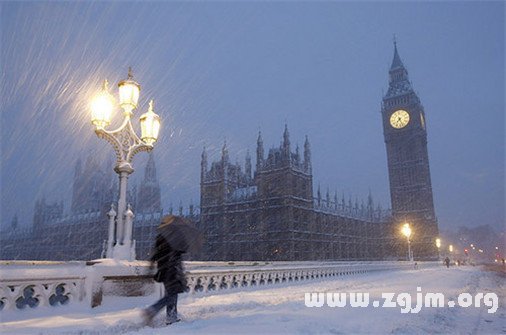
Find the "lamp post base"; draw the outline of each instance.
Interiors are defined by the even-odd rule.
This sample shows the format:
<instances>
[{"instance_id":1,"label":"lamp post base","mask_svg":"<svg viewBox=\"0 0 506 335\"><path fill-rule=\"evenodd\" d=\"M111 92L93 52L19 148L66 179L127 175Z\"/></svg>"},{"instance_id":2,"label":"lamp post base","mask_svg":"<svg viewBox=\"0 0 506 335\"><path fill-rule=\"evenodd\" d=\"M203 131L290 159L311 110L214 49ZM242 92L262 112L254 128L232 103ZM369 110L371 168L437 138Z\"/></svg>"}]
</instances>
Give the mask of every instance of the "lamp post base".
<instances>
[{"instance_id":1,"label":"lamp post base","mask_svg":"<svg viewBox=\"0 0 506 335\"><path fill-rule=\"evenodd\" d=\"M130 243L121 245L117 245L113 246L112 258L116 260L121 260L134 261L136 257L135 252L135 242L134 240L131 246Z\"/></svg>"}]
</instances>

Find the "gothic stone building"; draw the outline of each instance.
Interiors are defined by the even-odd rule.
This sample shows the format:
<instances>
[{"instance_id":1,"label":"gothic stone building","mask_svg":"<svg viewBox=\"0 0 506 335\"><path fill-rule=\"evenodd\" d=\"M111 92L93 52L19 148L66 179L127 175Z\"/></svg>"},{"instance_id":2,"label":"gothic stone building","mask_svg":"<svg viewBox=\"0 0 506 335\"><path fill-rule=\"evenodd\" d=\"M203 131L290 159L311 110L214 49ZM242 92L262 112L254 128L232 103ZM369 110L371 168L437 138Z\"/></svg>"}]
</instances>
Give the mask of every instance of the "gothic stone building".
<instances>
[{"instance_id":1,"label":"gothic stone building","mask_svg":"<svg viewBox=\"0 0 506 335\"><path fill-rule=\"evenodd\" d=\"M117 183L116 176L110 168L103 169L94 158L89 157L83 165L80 159L75 165L71 209L68 215L64 214L63 203L50 204L43 198L36 201L34 212L33 224L31 228L20 228L15 217L9 231L4 231L0 236L0 259L59 260L89 260L103 257L105 244L108 234L108 223L107 214L111 204L117 202ZM151 251L156 234L156 229L163 214L160 198L160 186L157 178L155 162L151 153L144 171L144 179L138 188L134 187L129 190L127 197L135 212L133 237L136 242L136 253L138 259L146 259ZM189 213L184 213L193 219L197 219L191 206ZM183 209L180 205L178 214L183 216ZM172 213L171 207L168 213Z\"/></svg>"},{"instance_id":2,"label":"gothic stone building","mask_svg":"<svg viewBox=\"0 0 506 335\"><path fill-rule=\"evenodd\" d=\"M438 226L434 208L428 155L426 122L424 109L419 98L413 89L408 77L408 73L399 56L396 44L394 44L394 56L389 73L389 85L387 93L383 98L381 114L382 115L384 136L386 146L393 220L394 224L399 225L406 222L411 225L413 232L412 243L415 259L435 259L439 256L435 243L438 233Z\"/></svg>"},{"instance_id":3,"label":"gothic stone building","mask_svg":"<svg viewBox=\"0 0 506 335\"><path fill-rule=\"evenodd\" d=\"M364 260L383 259L389 252L391 225L380 209L375 209L370 196L366 206L354 206L350 203L339 202L336 194L331 201L328 190L324 200L319 189L317 197L313 197L313 181L311 165L311 151L309 141L306 137L302 156L298 147L292 153L288 130L285 126L282 143L279 148L271 149L265 157L261 133L258 137L256 155L256 170L252 172L251 156L247 155L244 170L237 164L230 163L226 143L223 147L221 161L211 163L209 170L206 151L202 152L201 169L201 215L200 226L208 239L203 255L203 259L228 261L237 260L277 260L282 261L305 260L334 260L347 259Z\"/></svg>"},{"instance_id":4,"label":"gothic stone building","mask_svg":"<svg viewBox=\"0 0 506 335\"><path fill-rule=\"evenodd\" d=\"M438 226L434 209L428 157L426 124L424 109L408 78L408 73L401 60L394 43L394 55L389 74L389 89L383 100L381 113L387 153L392 211L392 217L385 216L380 209L374 210L371 197L362 207L337 201L337 195L332 202L327 191L326 199L322 199L319 188L316 197L313 196L310 146L307 137L302 157L298 147L292 153L288 131L286 127L280 148L271 149L266 158L260 133L256 153L256 170L252 172L251 157L247 156L243 173L239 164L230 164L226 144L223 148L221 160L212 163L209 169L205 149L202 155L201 168L201 217L200 226L208 238L203 258L217 260L316 260L339 259L382 259L386 257L401 258L407 248L407 241L398 233L402 223L409 223L413 231L412 242L415 259L424 260L438 259L435 241L438 235Z\"/></svg>"}]
</instances>

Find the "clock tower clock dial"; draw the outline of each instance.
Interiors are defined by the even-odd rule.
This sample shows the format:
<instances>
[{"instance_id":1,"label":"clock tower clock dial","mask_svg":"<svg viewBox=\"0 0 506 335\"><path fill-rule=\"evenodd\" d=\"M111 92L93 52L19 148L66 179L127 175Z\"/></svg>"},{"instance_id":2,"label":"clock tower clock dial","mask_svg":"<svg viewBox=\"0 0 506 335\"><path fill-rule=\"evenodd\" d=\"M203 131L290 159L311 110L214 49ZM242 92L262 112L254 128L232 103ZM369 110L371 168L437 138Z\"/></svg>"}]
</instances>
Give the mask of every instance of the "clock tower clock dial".
<instances>
[{"instance_id":1,"label":"clock tower clock dial","mask_svg":"<svg viewBox=\"0 0 506 335\"><path fill-rule=\"evenodd\" d=\"M409 123L410 117L408 112L404 110L400 109L391 114L390 123L394 128L399 129L403 128Z\"/></svg>"},{"instance_id":2,"label":"clock tower clock dial","mask_svg":"<svg viewBox=\"0 0 506 335\"><path fill-rule=\"evenodd\" d=\"M423 107L408 78L408 72L401 60L394 41L394 56L389 73L389 85L388 90L382 101L382 113L384 137L386 146L391 198L392 212L394 224L400 226L404 223L409 223L413 230L412 243L414 258L421 260L437 259L438 255L435 240L438 236L438 226L434 208L427 145L426 121ZM399 250L400 255L404 255L405 249Z\"/></svg>"}]
</instances>

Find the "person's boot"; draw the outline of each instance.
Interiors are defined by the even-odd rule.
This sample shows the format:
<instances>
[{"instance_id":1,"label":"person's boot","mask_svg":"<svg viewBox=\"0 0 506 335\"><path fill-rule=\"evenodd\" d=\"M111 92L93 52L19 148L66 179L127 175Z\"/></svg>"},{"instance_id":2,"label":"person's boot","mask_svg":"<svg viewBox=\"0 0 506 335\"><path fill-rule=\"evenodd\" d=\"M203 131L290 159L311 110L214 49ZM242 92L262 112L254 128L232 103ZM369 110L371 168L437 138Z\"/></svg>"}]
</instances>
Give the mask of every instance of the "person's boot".
<instances>
[{"instance_id":1,"label":"person's boot","mask_svg":"<svg viewBox=\"0 0 506 335\"><path fill-rule=\"evenodd\" d=\"M179 317L175 316L173 317L166 317L166 325L170 325L177 322L181 321L181 319Z\"/></svg>"}]
</instances>

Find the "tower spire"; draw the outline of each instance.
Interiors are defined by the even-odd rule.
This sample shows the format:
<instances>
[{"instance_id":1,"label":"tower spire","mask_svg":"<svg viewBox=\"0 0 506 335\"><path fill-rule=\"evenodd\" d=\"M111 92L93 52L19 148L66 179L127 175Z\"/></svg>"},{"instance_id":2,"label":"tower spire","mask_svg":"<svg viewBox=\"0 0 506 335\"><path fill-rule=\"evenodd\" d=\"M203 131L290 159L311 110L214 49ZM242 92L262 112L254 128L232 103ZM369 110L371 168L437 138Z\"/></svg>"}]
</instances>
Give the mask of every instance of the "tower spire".
<instances>
[{"instance_id":1,"label":"tower spire","mask_svg":"<svg viewBox=\"0 0 506 335\"><path fill-rule=\"evenodd\" d=\"M148 161L145 168L144 181L144 183L152 182L156 182L157 181L156 172L156 168L154 160L153 153L151 152L150 151Z\"/></svg>"},{"instance_id":2,"label":"tower spire","mask_svg":"<svg viewBox=\"0 0 506 335\"><path fill-rule=\"evenodd\" d=\"M396 39L394 34L394 55L390 69L390 71L400 68L404 68L404 65L399 55L397 48L397 44Z\"/></svg>"},{"instance_id":3,"label":"tower spire","mask_svg":"<svg viewBox=\"0 0 506 335\"><path fill-rule=\"evenodd\" d=\"M261 169L263 164L264 156L263 140L262 138L261 131L259 131L257 141L257 155L256 166L256 170L258 173Z\"/></svg>"},{"instance_id":4,"label":"tower spire","mask_svg":"<svg viewBox=\"0 0 506 335\"><path fill-rule=\"evenodd\" d=\"M225 138L224 143L222 149L222 161L228 163L229 159L228 149L227 146L226 140Z\"/></svg>"},{"instance_id":5,"label":"tower spire","mask_svg":"<svg viewBox=\"0 0 506 335\"><path fill-rule=\"evenodd\" d=\"M222 149L221 167L222 171L222 177L224 181L228 180L229 166L229 155L226 141L225 139Z\"/></svg>"},{"instance_id":6,"label":"tower spire","mask_svg":"<svg viewBox=\"0 0 506 335\"><path fill-rule=\"evenodd\" d=\"M317 195L317 202L318 206L321 206L321 195L320 184L318 184Z\"/></svg>"},{"instance_id":7,"label":"tower spire","mask_svg":"<svg viewBox=\"0 0 506 335\"><path fill-rule=\"evenodd\" d=\"M207 171L208 164L207 159L207 154L205 146L204 145L203 150L201 156L201 181L205 181L205 178Z\"/></svg>"},{"instance_id":8,"label":"tower spire","mask_svg":"<svg viewBox=\"0 0 506 335\"><path fill-rule=\"evenodd\" d=\"M283 140L284 146L288 146L288 148L290 144L289 137L289 133L287 124L285 122L285 127L283 136Z\"/></svg>"},{"instance_id":9,"label":"tower spire","mask_svg":"<svg viewBox=\"0 0 506 335\"><path fill-rule=\"evenodd\" d=\"M250 153L248 148L246 155L245 164L245 172L248 181L251 180L252 168L251 162L251 158Z\"/></svg>"},{"instance_id":10,"label":"tower spire","mask_svg":"<svg viewBox=\"0 0 506 335\"><path fill-rule=\"evenodd\" d=\"M283 135L283 152L285 159L288 164L291 164L291 157L290 144L288 127L286 123L285 122L285 127Z\"/></svg>"},{"instance_id":11,"label":"tower spire","mask_svg":"<svg viewBox=\"0 0 506 335\"><path fill-rule=\"evenodd\" d=\"M306 136L304 146L304 168L306 173L310 173L312 172L311 163L311 150L307 134Z\"/></svg>"},{"instance_id":12,"label":"tower spire","mask_svg":"<svg viewBox=\"0 0 506 335\"><path fill-rule=\"evenodd\" d=\"M399 55L397 47L397 43L394 39L394 54L391 66L389 72L389 87L387 92L384 98L392 98L397 97L404 94L413 93L413 89L409 80L408 76L408 72L403 63Z\"/></svg>"}]
</instances>

